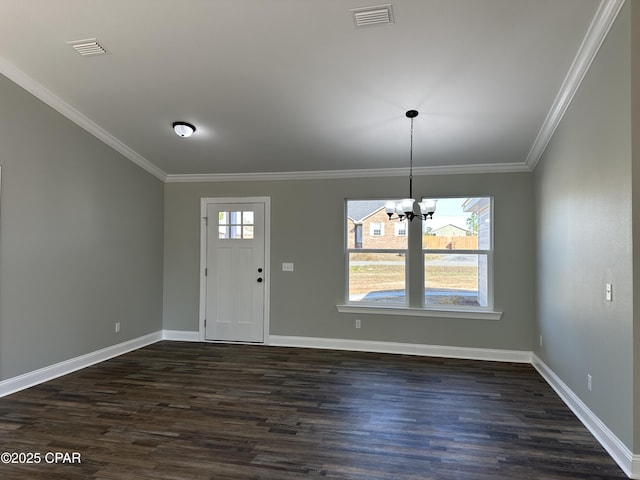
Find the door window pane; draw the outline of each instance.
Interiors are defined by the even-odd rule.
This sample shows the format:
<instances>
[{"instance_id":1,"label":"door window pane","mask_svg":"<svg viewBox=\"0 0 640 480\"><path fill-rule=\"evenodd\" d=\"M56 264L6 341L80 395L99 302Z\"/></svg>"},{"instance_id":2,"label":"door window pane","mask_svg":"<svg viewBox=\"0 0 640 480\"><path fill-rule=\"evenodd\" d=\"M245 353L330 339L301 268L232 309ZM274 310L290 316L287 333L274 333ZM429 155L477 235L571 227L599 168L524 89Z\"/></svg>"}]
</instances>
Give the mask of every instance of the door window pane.
<instances>
[{"instance_id":1,"label":"door window pane","mask_svg":"<svg viewBox=\"0 0 640 480\"><path fill-rule=\"evenodd\" d=\"M242 234L241 227L238 225L232 225L231 228L231 234L230 238L233 239L238 239L242 238Z\"/></svg>"},{"instance_id":2,"label":"door window pane","mask_svg":"<svg viewBox=\"0 0 640 480\"><path fill-rule=\"evenodd\" d=\"M220 239L254 239L254 211L221 211L218 215L218 231Z\"/></svg>"},{"instance_id":3,"label":"door window pane","mask_svg":"<svg viewBox=\"0 0 640 480\"><path fill-rule=\"evenodd\" d=\"M242 214L242 223L245 225L253 225L254 223L254 212L252 211L243 211Z\"/></svg>"}]
</instances>

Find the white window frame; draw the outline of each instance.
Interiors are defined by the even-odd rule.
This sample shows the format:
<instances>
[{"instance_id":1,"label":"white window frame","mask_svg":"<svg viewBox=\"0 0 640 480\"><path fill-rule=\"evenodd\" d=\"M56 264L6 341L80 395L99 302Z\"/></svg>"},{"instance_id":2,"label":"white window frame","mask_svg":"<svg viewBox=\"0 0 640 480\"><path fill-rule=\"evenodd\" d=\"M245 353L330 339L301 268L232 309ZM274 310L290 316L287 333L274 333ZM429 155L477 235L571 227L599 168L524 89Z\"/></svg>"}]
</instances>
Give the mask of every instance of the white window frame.
<instances>
[{"instance_id":1,"label":"white window frame","mask_svg":"<svg viewBox=\"0 0 640 480\"><path fill-rule=\"evenodd\" d=\"M404 301L395 303L383 304L392 306L395 308L408 308L408 254L408 243L406 248L390 248L386 249L374 248L349 248L348 237L349 233L347 227L344 236L345 262L346 266L345 271L345 297L347 304L352 305L367 306L372 309L380 303L369 303L361 301L355 301L351 302L348 300L350 296L349 287L349 276L350 272L349 253L379 253L400 255L404 260L404 270L405 274L404 285ZM386 223L380 222L371 222L369 225L370 236L373 236L373 227L379 225L381 230L382 235L375 235L376 238L384 235ZM368 199L345 199L344 209L345 227L347 224L347 203L350 201L356 201L360 200L365 201Z\"/></svg>"},{"instance_id":2,"label":"white window frame","mask_svg":"<svg viewBox=\"0 0 640 480\"><path fill-rule=\"evenodd\" d=\"M489 200L489 211L488 248L446 250L440 249L429 249L422 245L422 260L424 263L424 256L428 254L433 254L446 256L461 255L471 255L486 256L487 261L486 270L486 290L482 291L479 285L478 292L478 296L484 295L486 298L486 305L482 306L473 306L465 307L456 305L450 306L445 306L439 305L435 308L447 310L455 310L466 309L481 311L493 311L493 256L494 236L493 225L494 227L493 197L486 195L479 195L477 196L470 196L467 198L485 198ZM422 299L424 308L433 308L424 304L424 294ZM424 270L422 281L423 289L425 284ZM481 282L480 273L477 281ZM466 198L457 196L452 198Z\"/></svg>"},{"instance_id":3,"label":"white window frame","mask_svg":"<svg viewBox=\"0 0 640 480\"><path fill-rule=\"evenodd\" d=\"M474 250L455 250L451 252L444 252L440 250L425 249L420 241L420 248L419 252L410 251L411 242L408 238L407 250L398 250L405 253L405 298L406 302L404 305L388 303L375 305L358 301L349 301L349 253L353 250L346 247L347 232L344 236L345 246L345 270L346 276L345 303L336 305L337 310L342 313L360 313L407 316L418 316L448 318L461 318L491 320L500 320L502 312L493 310L493 292L494 280L493 276L494 240L494 198L490 195L456 195L448 198L490 198L490 248ZM424 257L425 253L452 254L475 254L487 256L487 306L461 306L425 305L424 284ZM409 276L409 258L413 258L419 254L421 269L421 292L419 306L409 306L411 288ZM392 253L397 250L380 250L385 253ZM345 226L346 224L346 202L353 199L347 199L345 203ZM411 230L407 226L407 235L411 236ZM363 252L369 249L357 249ZM442 196L436 198L447 198Z\"/></svg>"},{"instance_id":4,"label":"white window frame","mask_svg":"<svg viewBox=\"0 0 640 480\"><path fill-rule=\"evenodd\" d=\"M385 236L385 223L373 222L371 223L370 224L370 236L373 237L381 237ZM377 230L380 233L376 233Z\"/></svg>"}]
</instances>

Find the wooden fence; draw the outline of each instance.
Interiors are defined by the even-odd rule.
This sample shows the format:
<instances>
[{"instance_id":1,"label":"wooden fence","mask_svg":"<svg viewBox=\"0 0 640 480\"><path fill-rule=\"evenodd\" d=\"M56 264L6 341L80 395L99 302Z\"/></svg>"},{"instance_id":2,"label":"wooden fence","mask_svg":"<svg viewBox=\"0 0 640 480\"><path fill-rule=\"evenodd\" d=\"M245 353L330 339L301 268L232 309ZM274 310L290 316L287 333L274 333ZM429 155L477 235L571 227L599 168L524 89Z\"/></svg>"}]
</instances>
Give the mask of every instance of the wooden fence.
<instances>
[{"instance_id":1,"label":"wooden fence","mask_svg":"<svg viewBox=\"0 0 640 480\"><path fill-rule=\"evenodd\" d=\"M423 248L428 249L468 250L478 250L478 236L445 236L423 235Z\"/></svg>"}]
</instances>

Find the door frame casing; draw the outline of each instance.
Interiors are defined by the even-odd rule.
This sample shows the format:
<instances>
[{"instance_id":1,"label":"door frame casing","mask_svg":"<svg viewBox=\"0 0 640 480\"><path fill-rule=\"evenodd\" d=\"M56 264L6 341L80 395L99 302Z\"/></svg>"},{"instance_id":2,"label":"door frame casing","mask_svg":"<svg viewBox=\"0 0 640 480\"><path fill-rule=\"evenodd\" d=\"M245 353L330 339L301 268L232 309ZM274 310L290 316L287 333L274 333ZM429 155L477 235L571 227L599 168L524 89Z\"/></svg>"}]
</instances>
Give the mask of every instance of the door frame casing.
<instances>
[{"instance_id":1,"label":"door frame casing","mask_svg":"<svg viewBox=\"0 0 640 480\"><path fill-rule=\"evenodd\" d=\"M264 207L264 278L264 307L263 344L266 344L269 337L270 288L270 232L271 222L270 218L271 206L271 197L205 197L201 199L200 217L200 288L199 311L199 339L201 342L220 343L229 343L224 341L208 340L205 338L206 334L205 329L206 305L206 278L205 271L207 267L207 214L208 206L212 204L221 205L227 204L250 203L262 203Z\"/></svg>"}]
</instances>

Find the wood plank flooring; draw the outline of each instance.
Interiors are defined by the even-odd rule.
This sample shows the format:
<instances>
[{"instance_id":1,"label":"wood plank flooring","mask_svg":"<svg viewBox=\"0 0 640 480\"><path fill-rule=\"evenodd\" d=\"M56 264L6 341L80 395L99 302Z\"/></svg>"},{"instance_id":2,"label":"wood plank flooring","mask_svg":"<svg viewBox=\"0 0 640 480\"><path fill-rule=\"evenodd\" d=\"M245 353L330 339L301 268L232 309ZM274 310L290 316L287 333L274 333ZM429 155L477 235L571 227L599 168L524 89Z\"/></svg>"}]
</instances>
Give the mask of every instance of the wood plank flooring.
<instances>
[{"instance_id":1,"label":"wood plank flooring","mask_svg":"<svg viewBox=\"0 0 640 480\"><path fill-rule=\"evenodd\" d=\"M369 480L620 479L627 477L530 365L321 350L238 345L161 342L33 388L0 399L0 452L79 452L82 463L48 463L44 457L39 465L0 464L1 480L111 479L116 480L176 479L203 480L260 479L269 480L314 479Z\"/></svg>"}]
</instances>

